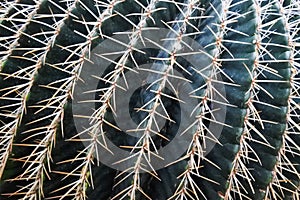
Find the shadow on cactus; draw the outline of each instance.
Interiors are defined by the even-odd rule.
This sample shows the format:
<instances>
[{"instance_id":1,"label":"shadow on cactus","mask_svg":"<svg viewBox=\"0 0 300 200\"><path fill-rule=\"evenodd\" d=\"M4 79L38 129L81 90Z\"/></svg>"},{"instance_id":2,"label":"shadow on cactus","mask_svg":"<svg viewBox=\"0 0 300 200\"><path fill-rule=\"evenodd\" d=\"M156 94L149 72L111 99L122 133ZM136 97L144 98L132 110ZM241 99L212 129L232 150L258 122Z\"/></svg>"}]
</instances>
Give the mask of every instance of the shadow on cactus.
<instances>
[{"instance_id":1,"label":"shadow on cactus","mask_svg":"<svg viewBox=\"0 0 300 200\"><path fill-rule=\"evenodd\" d=\"M300 25L300 4L298 0L209 0L201 1L193 0L165 1L155 0L69 1L47 0L40 1L22 0L18 1L6 0L0 3L0 60L0 195L2 199L195 199L299 199L300 161L299 93Z\"/></svg>"}]
</instances>

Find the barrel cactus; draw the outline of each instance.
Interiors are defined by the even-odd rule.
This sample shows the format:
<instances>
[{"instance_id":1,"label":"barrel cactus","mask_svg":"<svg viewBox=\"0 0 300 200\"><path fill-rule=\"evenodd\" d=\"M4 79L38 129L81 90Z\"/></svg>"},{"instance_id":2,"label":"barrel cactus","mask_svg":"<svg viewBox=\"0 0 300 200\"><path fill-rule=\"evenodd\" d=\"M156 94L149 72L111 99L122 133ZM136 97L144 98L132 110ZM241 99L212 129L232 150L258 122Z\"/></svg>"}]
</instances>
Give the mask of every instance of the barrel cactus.
<instances>
[{"instance_id":1,"label":"barrel cactus","mask_svg":"<svg viewBox=\"0 0 300 200\"><path fill-rule=\"evenodd\" d=\"M127 199L133 200L148 199L209 199L300 199L300 87L299 83L300 65L300 0L111 0L107 1L91 0L5 0L0 3L0 188L1 199Z\"/></svg>"}]
</instances>

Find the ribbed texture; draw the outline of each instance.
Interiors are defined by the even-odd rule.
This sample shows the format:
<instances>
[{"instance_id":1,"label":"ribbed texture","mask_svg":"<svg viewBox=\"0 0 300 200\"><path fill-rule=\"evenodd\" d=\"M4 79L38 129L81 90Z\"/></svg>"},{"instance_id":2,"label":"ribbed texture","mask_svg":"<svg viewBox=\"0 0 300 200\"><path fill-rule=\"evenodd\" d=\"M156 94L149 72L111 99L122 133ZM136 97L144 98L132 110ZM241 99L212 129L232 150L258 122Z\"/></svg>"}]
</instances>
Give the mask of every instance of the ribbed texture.
<instances>
[{"instance_id":1,"label":"ribbed texture","mask_svg":"<svg viewBox=\"0 0 300 200\"><path fill-rule=\"evenodd\" d=\"M112 0L108 1L88 0L7 0L0 3L0 199L126 199L134 200L151 199L223 199L227 200L244 199L299 199L300 191L300 105L299 89L300 69L300 0L184 0L180 1L166 0ZM138 106L141 111L131 117L138 124L132 129L139 132L140 137L136 138L119 129L113 118L116 111L116 93L121 89L120 82L126 83L127 73L142 70L152 75L147 86L138 93L134 93L130 106ZM104 70L102 65L96 66L90 78L98 82L95 99L88 99L96 104L90 117L91 126L80 132L74 125L76 105L72 104L76 96L75 89L81 82L81 78L86 69L85 64L95 57L105 59L111 65ZM188 147L180 157L161 169L148 171L155 166L152 158L161 156L158 150L172 142L175 134L191 135ZM171 80L178 78L173 71L180 72L183 76L178 79L193 88L192 94L185 95L196 102L186 129L177 134L182 102ZM106 147L107 138L124 150L132 152L131 156L117 163L127 162L128 166L125 171L119 171L103 164L97 153L99 147ZM98 56L93 50L108 39L123 47L122 51L105 53ZM167 38L159 43L144 35L150 31L158 28L168 30ZM189 40L195 41L201 48L193 50ZM186 55L199 59L191 64L182 53ZM157 48L139 49L144 42ZM225 108L224 119L218 115L218 108ZM119 37L128 36L127 44L115 38ZM160 119L167 120L163 127L157 127ZM151 69L139 69L144 64L152 64ZM216 143L211 150L206 147L212 142ZM104 76L99 77L98 71L106 71ZM208 62L202 62L203 52ZM111 55L118 55L116 59L110 59ZM215 139L218 130L221 135Z\"/></svg>"}]
</instances>

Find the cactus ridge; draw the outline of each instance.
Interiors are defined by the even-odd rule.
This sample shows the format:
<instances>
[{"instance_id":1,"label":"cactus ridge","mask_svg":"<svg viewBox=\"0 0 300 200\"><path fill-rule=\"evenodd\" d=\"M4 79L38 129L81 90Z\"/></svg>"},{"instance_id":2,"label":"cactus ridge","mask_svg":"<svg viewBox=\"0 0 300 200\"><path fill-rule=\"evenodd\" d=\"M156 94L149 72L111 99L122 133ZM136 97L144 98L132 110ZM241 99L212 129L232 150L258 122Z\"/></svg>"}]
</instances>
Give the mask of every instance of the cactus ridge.
<instances>
[{"instance_id":1,"label":"cactus ridge","mask_svg":"<svg viewBox=\"0 0 300 200\"><path fill-rule=\"evenodd\" d=\"M6 0L0 3L0 199L7 199L177 199L223 199L227 200L244 199L299 199L300 193L300 125L299 89L300 57L300 0L124 0ZM152 74L144 80L147 84L134 92L129 104L129 113L136 126L126 132L119 128L115 119L118 113L119 92L133 87L130 73ZM181 156L157 170L155 160L161 157L161 150L176 140L176 134L191 136ZM83 75L90 65L101 59L110 65L100 74L96 74L104 68L104 64L93 66L93 74L88 78L98 83L97 87L80 95L89 98L88 93L94 93L93 99L88 99L78 104L73 104L77 97L76 88L85 82ZM112 142L125 152L130 152L130 156L115 162L116 167L127 164L126 170L117 170L102 163L99 148L113 155L112 149L107 145ZM188 115L191 119L186 127L181 132L180 121L188 116L180 113L185 103L174 80L191 86L192 91L186 96L196 102ZM83 108L91 103L96 104L89 116L74 114L79 105ZM75 119L88 119L90 126L80 131L76 125ZM164 29L168 33L158 40L152 35L162 35ZM104 53L97 52L97 48L103 44L111 44L102 46ZM136 138L129 133L140 134ZM164 120L163 128L158 124ZM215 135L220 130L220 136Z\"/></svg>"}]
</instances>

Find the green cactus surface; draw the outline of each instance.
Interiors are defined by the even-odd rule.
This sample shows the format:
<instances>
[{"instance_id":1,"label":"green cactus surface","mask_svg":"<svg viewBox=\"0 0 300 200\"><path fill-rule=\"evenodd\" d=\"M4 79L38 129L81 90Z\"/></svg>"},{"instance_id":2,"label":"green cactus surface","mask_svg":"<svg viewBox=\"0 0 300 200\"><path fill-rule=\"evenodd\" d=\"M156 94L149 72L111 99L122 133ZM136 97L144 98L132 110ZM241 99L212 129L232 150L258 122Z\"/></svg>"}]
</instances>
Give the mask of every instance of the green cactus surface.
<instances>
[{"instance_id":1,"label":"green cactus surface","mask_svg":"<svg viewBox=\"0 0 300 200\"><path fill-rule=\"evenodd\" d=\"M51 199L102 200L222 200L300 200L300 0L98 0L1 0L0 5L0 200L26 199L33 200Z\"/></svg>"}]
</instances>

